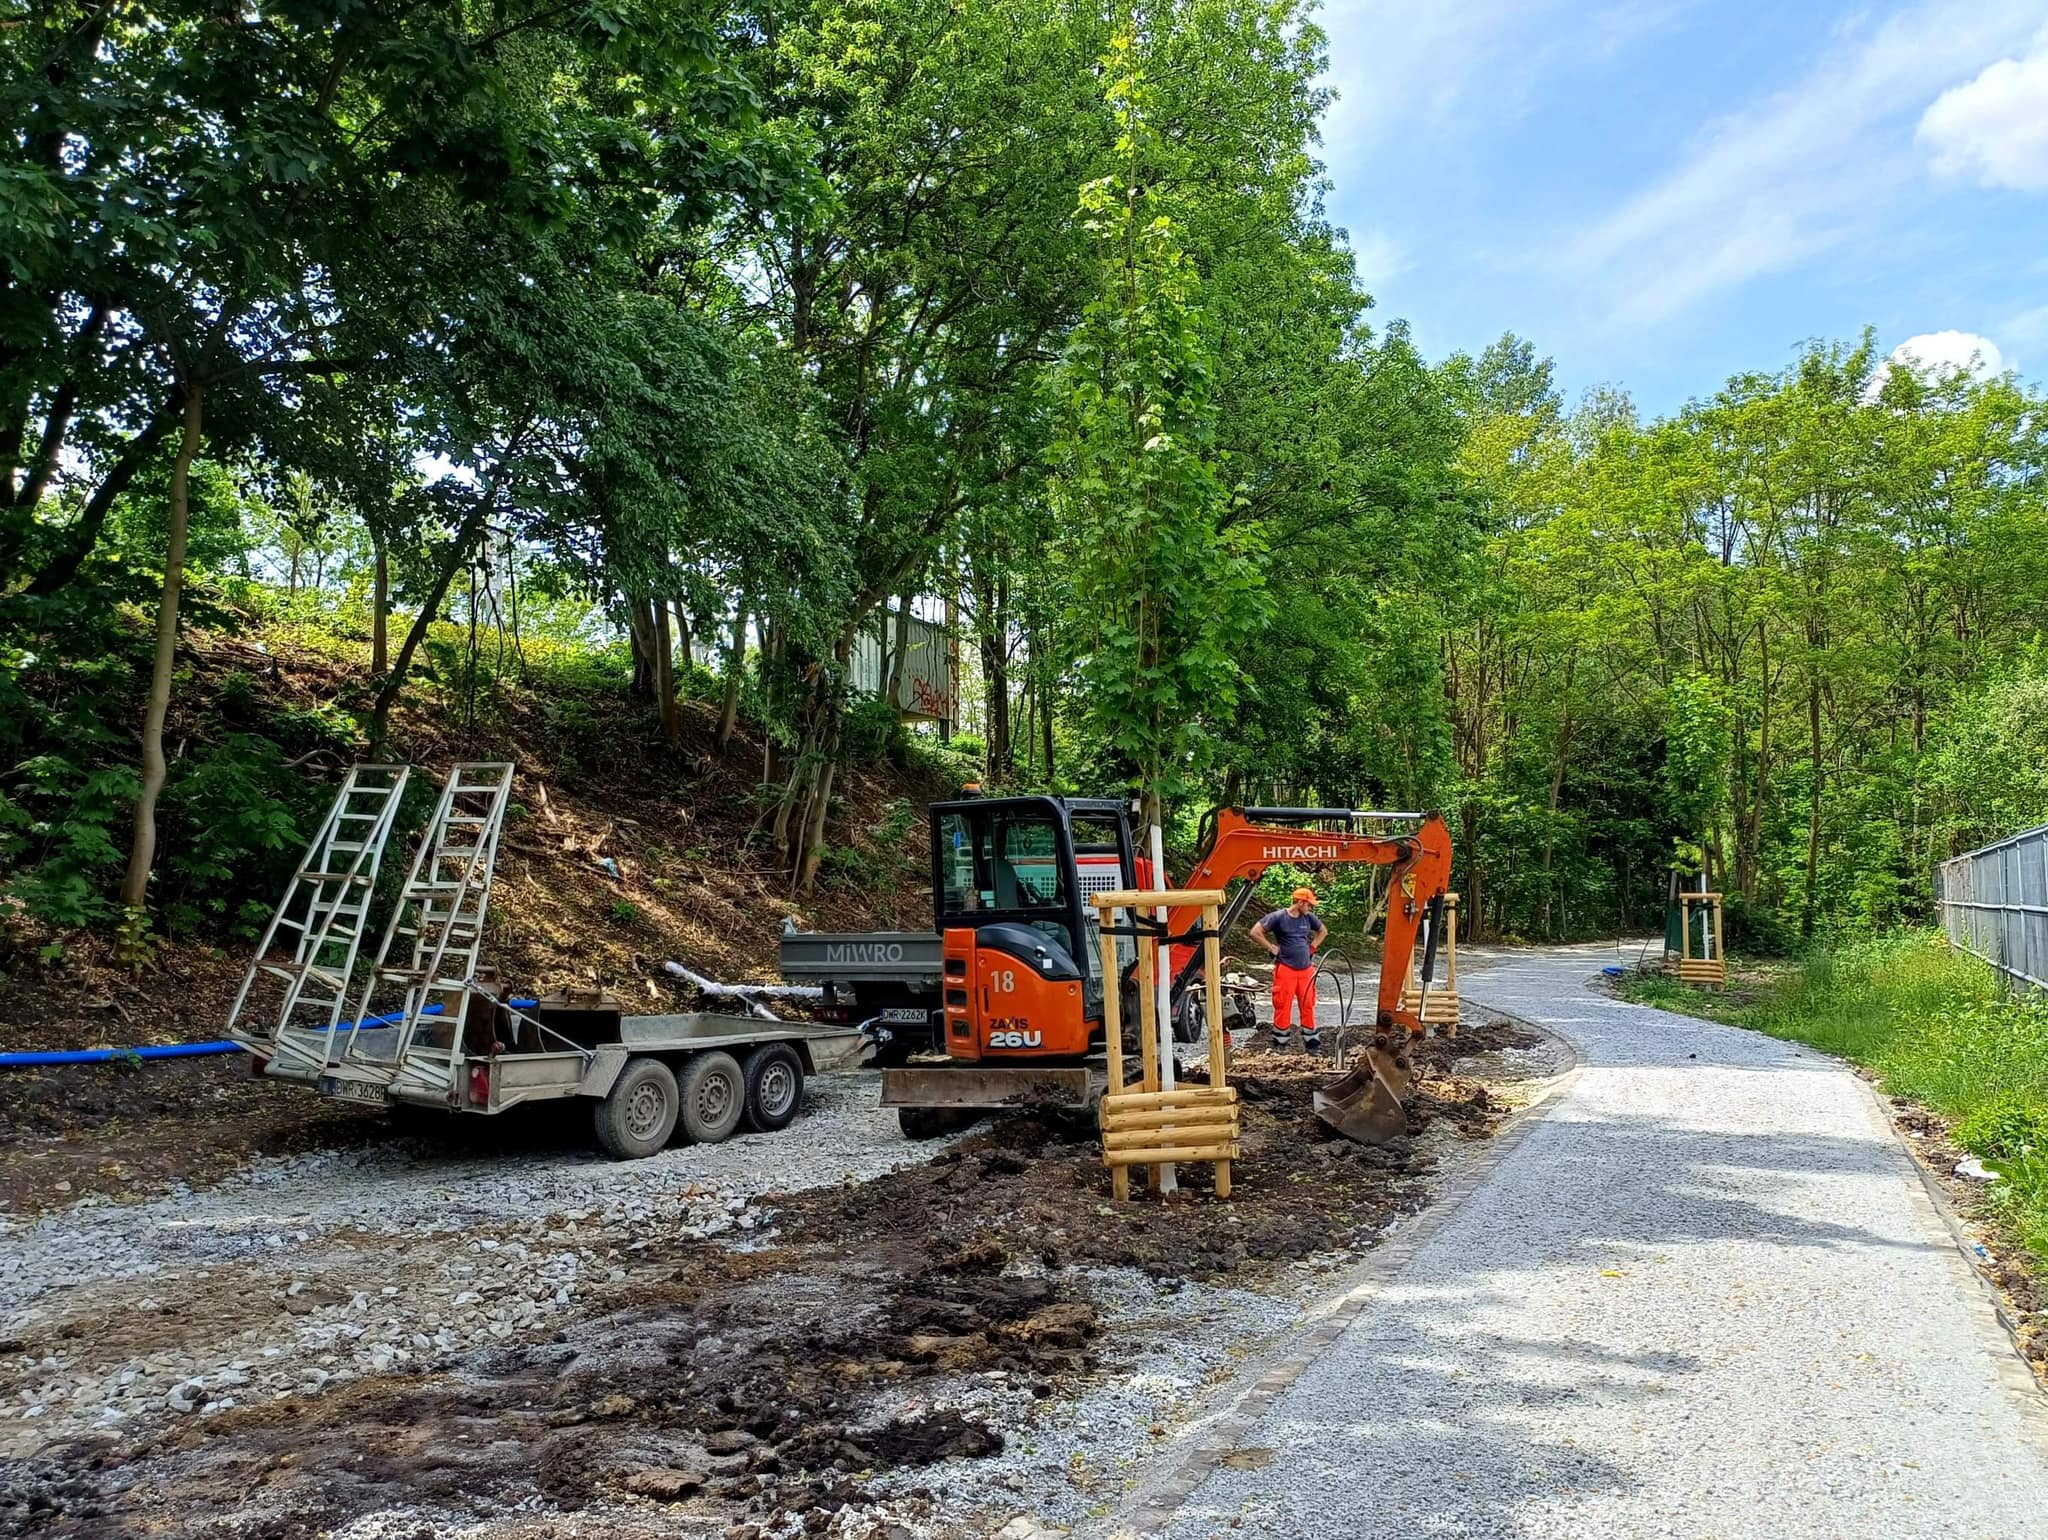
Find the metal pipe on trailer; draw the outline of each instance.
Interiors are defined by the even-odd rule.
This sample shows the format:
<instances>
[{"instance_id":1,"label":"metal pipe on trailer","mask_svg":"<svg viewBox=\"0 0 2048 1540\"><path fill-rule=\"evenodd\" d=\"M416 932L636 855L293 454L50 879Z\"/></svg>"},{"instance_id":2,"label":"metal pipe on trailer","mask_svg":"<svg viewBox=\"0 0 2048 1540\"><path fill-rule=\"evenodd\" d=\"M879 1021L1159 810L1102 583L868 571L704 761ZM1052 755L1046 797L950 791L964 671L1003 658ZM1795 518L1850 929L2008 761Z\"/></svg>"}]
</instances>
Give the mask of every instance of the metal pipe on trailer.
<instances>
[{"instance_id":1,"label":"metal pipe on trailer","mask_svg":"<svg viewBox=\"0 0 2048 1540\"><path fill-rule=\"evenodd\" d=\"M782 1020L760 1002L766 999L821 1000L824 996L823 986L729 984L714 980L673 960L666 960L662 965L665 972L688 983L704 995L740 1000L757 1019L772 1021Z\"/></svg>"}]
</instances>

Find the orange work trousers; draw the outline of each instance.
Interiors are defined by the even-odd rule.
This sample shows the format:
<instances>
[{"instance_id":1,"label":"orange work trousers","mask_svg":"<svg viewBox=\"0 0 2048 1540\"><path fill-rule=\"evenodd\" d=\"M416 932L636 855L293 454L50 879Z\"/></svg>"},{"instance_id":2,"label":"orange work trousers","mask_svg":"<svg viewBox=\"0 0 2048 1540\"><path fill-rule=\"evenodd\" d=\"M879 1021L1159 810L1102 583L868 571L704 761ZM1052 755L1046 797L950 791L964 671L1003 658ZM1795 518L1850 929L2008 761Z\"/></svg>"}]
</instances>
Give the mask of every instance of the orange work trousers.
<instances>
[{"instance_id":1,"label":"orange work trousers","mask_svg":"<svg viewBox=\"0 0 2048 1540\"><path fill-rule=\"evenodd\" d=\"M1312 1037L1317 1034L1315 974L1313 968L1302 969L1276 963L1272 975L1273 1030L1276 1036L1284 1036L1290 1031L1297 1003L1305 1035Z\"/></svg>"}]
</instances>

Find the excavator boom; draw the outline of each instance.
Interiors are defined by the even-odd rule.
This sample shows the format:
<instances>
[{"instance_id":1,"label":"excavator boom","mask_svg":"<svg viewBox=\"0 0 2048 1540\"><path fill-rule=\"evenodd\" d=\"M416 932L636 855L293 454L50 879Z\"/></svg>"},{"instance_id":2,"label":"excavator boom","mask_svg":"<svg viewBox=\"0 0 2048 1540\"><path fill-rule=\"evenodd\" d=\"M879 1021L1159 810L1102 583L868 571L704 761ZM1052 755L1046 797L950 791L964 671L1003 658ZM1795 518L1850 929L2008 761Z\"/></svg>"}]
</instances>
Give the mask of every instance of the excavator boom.
<instances>
[{"instance_id":1,"label":"excavator boom","mask_svg":"<svg viewBox=\"0 0 2048 1540\"><path fill-rule=\"evenodd\" d=\"M1091 1100L1098 1075L1086 1063L1106 1019L1107 992L1135 986L1131 968L1104 954L1085 894L1162 887L1134 849L1128 802L1106 799L970 796L931 807L934 915L943 972L933 980L940 1003L929 1013L949 1069L892 1066L884 1072L884 1103L902 1108L906 1133L965 1108L1035 1102L1056 1090ZM1186 881L1163 886L1187 892L1233 888L1220 918L1225 927L1241 917L1256 895L1256 878L1275 864L1365 863L1389 868L1386 936L1369 1062L1374 1068L1373 1106L1348 1123L1382 1139L1403 1117L1408 1039L1424 1030L1419 1013L1402 1007L1402 994L1418 935L1448 886L1451 857L1449 833L1440 815L1315 808L1218 808L1205 821L1200 855ZM1201 1025L1204 992L1192 987L1202 966L1200 909L1172 908L1168 918L1175 1033ZM840 942L841 949L901 950L900 937Z\"/></svg>"},{"instance_id":2,"label":"excavator boom","mask_svg":"<svg viewBox=\"0 0 2048 1540\"><path fill-rule=\"evenodd\" d=\"M1362 863L1389 867L1390 886L1380 978L1376 997L1375 1028L1383 1034L1401 1026L1413 1037L1424 1030L1418 1014L1401 1006L1402 991L1424 920L1440 910L1439 898L1448 890L1452 853L1449 831L1441 815L1313 808L1219 808L1205 819L1202 849L1182 888L1225 888L1240 877L1247 882L1232 894L1222 917L1226 926L1240 918L1254 896L1253 882L1275 864L1312 866ZM1200 966L1198 947L1181 941L1173 946L1173 967L1177 988ZM1199 913L1183 911L1170 915L1170 934L1183 934L1199 926ZM1391 827L1402 827L1399 833L1371 832Z\"/></svg>"},{"instance_id":3,"label":"excavator boom","mask_svg":"<svg viewBox=\"0 0 2048 1540\"><path fill-rule=\"evenodd\" d=\"M1276 863L1317 866L1360 862L1389 868L1384 941L1372 1040L1345 1075L1311 1093L1316 1117L1346 1136L1367 1144L1383 1144L1409 1130L1406 1106L1417 1080L1410 1046L1425 1031L1420 1011L1403 1006L1404 987L1425 920L1431 925L1423 979L1434 975L1434 950L1450 875L1452 849L1448 829L1440 815L1297 808L1221 808L1206 819L1201 853L1184 887L1222 888L1242 877L1225 911L1225 925L1241 917L1255 893L1255 880ZM1190 944L1174 948L1176 987L1185 987L1199 963ZM1184 934L1200 919L1174 915L1169 933Z\"/></svg>"}]
</instances>

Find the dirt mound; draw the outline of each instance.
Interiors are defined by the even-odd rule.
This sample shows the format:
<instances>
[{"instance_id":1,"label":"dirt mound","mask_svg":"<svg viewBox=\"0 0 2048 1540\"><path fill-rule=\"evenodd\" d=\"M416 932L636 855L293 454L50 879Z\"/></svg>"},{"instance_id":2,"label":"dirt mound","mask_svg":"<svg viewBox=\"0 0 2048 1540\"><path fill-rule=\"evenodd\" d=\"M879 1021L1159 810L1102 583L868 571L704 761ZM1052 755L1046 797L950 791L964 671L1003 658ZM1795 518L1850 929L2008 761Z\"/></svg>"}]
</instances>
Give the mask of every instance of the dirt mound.
<instances>
[{"instance_id":1,"label":"dirt mound","mask_svg":"<svg viewBox=\"0 0 2048 1540\"><path fill-rule=\"evenodd\" d=\"M1233 1165L1233 1199L1223 1206L1212 1203L1213 1169L1200 1163L1179 1168L1182 1196L1166 1202L1147 1194L1125 1205L1112 1202L1109 1172L1100 1162L1097 1130L1084 1118L1009 1117L923 1166L892 1173L856 1193L820 1190L794 1203L811 1232L856 1237L878 1201L909 1229L936 1237L928 1246L939 1265L961 1267L990 1245L1033 1256L1043 1265L1130 1266L1157 1278L1216 1278L1248 1265L1287 1263L1315 1254L1369 1245L1395 1215L1414 1210L1424 1197L1416 1179L1435 1165L1417 1144L1434 1124L1447 1124L1462 1138L1485 1137L1508 1112L1480 1082L1448 1072L1461 1061L1538 1041L1520 1028L1501 1022L1424 1040L1416 1049L1424 1080L1411 1106L1411 1135L1379 1148L1351 1143L1314 1119L1309 1093L1334 1075L1327 1060L1258 1052L1241 1054L1231 1072L1243 1104L1243 1160Z\"/></svg>"}]
</instances>

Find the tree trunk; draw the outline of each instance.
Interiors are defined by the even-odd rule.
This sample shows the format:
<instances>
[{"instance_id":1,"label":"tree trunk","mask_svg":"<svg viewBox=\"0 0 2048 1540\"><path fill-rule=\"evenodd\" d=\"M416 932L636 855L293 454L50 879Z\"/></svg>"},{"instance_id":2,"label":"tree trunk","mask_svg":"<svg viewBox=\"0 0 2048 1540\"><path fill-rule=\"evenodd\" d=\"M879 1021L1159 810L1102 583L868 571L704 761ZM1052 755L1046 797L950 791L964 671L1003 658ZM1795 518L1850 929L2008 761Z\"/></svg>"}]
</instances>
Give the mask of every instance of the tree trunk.
<instances>
[{"instance_id":1,"label":"tree trunk","mask_svg":"<svg viewBox=\"0 0 2048 1540\"><path fill-rule=\"evenodd\" d=\"M1552 877L1556 825L1561 799L1561 791L1573 730L1570 692L1573 686L1576 666L1576 651L1568 657L1564 686L1566 696L1549 789L1542 864L1543 880L1540 927L1545 937L1550 938L1553 900Z\"/></svg>"},{"instance_id":2,"label":"tree trunk","mask_svg":"<svg viewBox=\"0 0 2048 1540\"><path fill-rule=\"evenodd\" d=\"M959 720L961 677L958 628L959 614L958 594L959 584L957 571L949 563L941 562L946 572L947 594L945 605L945 624L947 656L948 688L947 714L940 722L941 742L950 741L953 725Z\"/></svg>"},{"instance_id":3,"label":"tree trunk","mask_svg":"<svg viewBox=\"0 0 2048 1540\"><path fill-rule=\"evenodd\" d=\"M978 641L986 698L988 728L987 739L987 772L992 783L1006 783L1013 777L1014 769L1009 688L1008 576L998 576L994 580L977 584Z\"/></svg>"},{"instance_id":4,"label":"tree trunk","mask_svg":"<svg viewBox=\"0 0 2048 1540\"><path fill-rule=\"evenodd\" d=\"M771 786L782 780L784 775L785 746L777 734L767 728L777 719L783 682L782 665L786 644L783 629L772 621L763 630L759 672L764 706L763 761L762 786Z\"/></svg>"},{"instance_id":5,"label":"tree trunk","mask_svg":"<svg viewBox=\"0 0 2048 1540\"><path fill-rule=\"evenodd\" d=\"M824 749L825 757L818 769L804 825L802 852L797 868L795 890L797 896L808 896L812 891L825 848L825 835L831 792L836 773L836 756L839 740L836 719Z\"/></svg>"},{"instance_id":6,"label":"tree trunk","mask_svg":"<svg viewBox=\"0 0 2048 1540\"><path fill-rule=\"evenodd\" d=\"M164 439L186 404L183 394L174 394L124 450L96 489L70 531L63 547L38 573L25 591L38 596L54 593L68 584L95 547L113 504Z\"/></svg>"},{"instance_id":7,"label":"tree trunk","mask_svg":"<svg viewBox=\"0 0 2048 1540\"><path fill-rule=\"evenodd\" d=\"M1758 670L1759 718L1755 782L1746 800L1746 817L1743 808L1737 808L1733 887L1748 901L1756 901L1760 887L1761 823L1770 785L1772 709L1772 682L1770 670L1768 626L1760 622L1758 628L1759 661Z\"/></svg>"},{"instance_id":8,"label":"tree trunk","mask_svg":"<svg viewBox=\"0 0 2048 1540\"><path fill-rule=\"evenodd\" d=\"M1010 720L1007 667L1000 642L984 631L978 639L984 683L987 730L986 743L986 772L991 784L1003 784L1011 778Z\"/></svg>"},{"instance_id":9,"label":"tree trunk","mask_svg":"<svg viewBox=\"0 0 2048 1540\"><path fill-rule=\"evenodd\" d=\"M1049 674L1041 683L1042 699L1040 714L1041 729L1043 736L1045 784L1050 787L1054 784L1055 774L1054 725L1054 694Z\"/></svg>"},{"instance_id":10,"label":"tree trunk","mask_svg":"<svg viewBox=\"0 0 2048 1540\"><path fill-rule=\"evenodd\" d=\"M1025 721L1023 731L1025 758L1024 774L1026 784L1034 784L1036 775L1037 741L1036 733L1038 697L1035 681L1027 671L1022 692L1025 714Z\"/></svg>"},{"instance_id":11,"label":"tree trunk","mask_svg":"<svg viewBox=\"0 0 2048 1540\"><path fill-rule=\"evenodd\" d=\"M693 636L686 607L680 599L673 603L676 642L675 650L684 669L694 668L694 655Z\"/></svg>"},{"instance_id":12,"label":"tree trunk","mask_svg":"<svg viewBox=\"0 0 2048 1540\"><path fill-rule=\"evenodd\" d=\"M894 642L890 657L885 698L901 716L904 683L908 673L907 660L912 614L912 595L906 593L900 596L893 627Z\"/></svg>"},{"instance_id":13,"label":"tree trunk","mask_svg":"<svg viewBox=\"0 0 2048 1540\"><path fill-rule=\"evenodd\" d=\"M1809 686L1808 712L1810 736L1811 776L1802 935L1808 939L1813 935L1816 921L1817 879L1822 803L1821 714L1820 687L1817 680Z\"/></svg>"},{"instance_id":14,"label":"tree trunk","mask_svg":"<svg viewBox=\"0 0 2048 1540\"><path fill-rule=\"evenodd\" d=\"M442 606L456 572L465 565L471 549L483 530L505 473L500 469L482 491L444 551L430 591L408 630L391 671L380 688L374 706L369 737L372 754L380 753L388 737L390 715L401 692L412 661Z\"/></svg>"},{"instance_id":15,"label":"tree trunk","mask_svg":"<svg viewBox=\"0 0 2048 1540\"><path fill-rule=\"evenodd\" d=\"M811 741L814 750L798 780L808 782L808 793L798 803L799 812L792 828L792 891L795 896L807 896L812 890L824 851L831 791L835 778L842 733L844 698L840 688L858 633L851 625L836 640L833 655L836 671L817 670L813 679L814 703L809 715L814 725Z\"/></svg>"},{"instance_id":16,"label":"tree trunk","mask_svg":"<svg viewBox=\"0 0 2048 1540\"><path fill-rule=\"evenodd\" d=\"M1466 893L1461 909L1468 912L1467 934L1464 939L1475 943L1483 939L1487 932L1484 885L1478 849L1478 812L1476 799L1468 796L1461 810L1460 846L1463 859Z\"/></svg>"},{"instance_id":17,"label":"tree trunk","mask_svg":"<svg viewBox=\"0 0 2048 1540\"><path fill-rule=\"evenodd\" d=\"M381 678L388 670L388 627L390 594L388 550L383 540L373 534L373 597L371 678Z\"/></svg>"},{"instance_id":18,"label":"tree trunk","mask_svg":"<svg viewBox=\"0 0 2048 1540\"><path fill-rule=\"evenodd\" d=\"M669 605L666 600L657 600L652 605L654 655L653 660L654 688L663 739L672 747L680 747L681 729L680 709L676 700Z\"/></svg>"},{"instance_id":19,"label":"tree trunk","mask_svg":"<svg viewBox=\"0 0 2048 1540\"><path fill-rule=\"evenodd\" d=\"M189 472L202 438L203 386L189 381L184 388L183 434L173 466L169 497L169 530L163 589L157 619L155 658L141 741L142 778L134 815L130 857L121 891L122 905L136 915L144 909L156 845L155 808L168 771L163 749L163 730L168 708L179 626L179 611L189 523Z\"/></svg>"},{"instance_id":20,"label":"tree trunk","mask_svg":"<svg viewBox=\"0 0 2048 1540\"><path fill-rule=\"evenodd\" d=\"M736 612L726 664L723 699L716 735L716 745L721 754L726 750L735 730L745 657L745 644L748 615L743 604Z\"/></svg>"},{"instance_id":21,"label":"tree trunk","mask_svg":"<svg viewBox=\"0 0 2048 1540\"><path fill-rule=\"evenodd\" d=\"M625 602L632 662L631 691L633 698L644 703L657 702L656 628L652 604L642 598L628 597Z\"/></svg>"}]
</instances>

